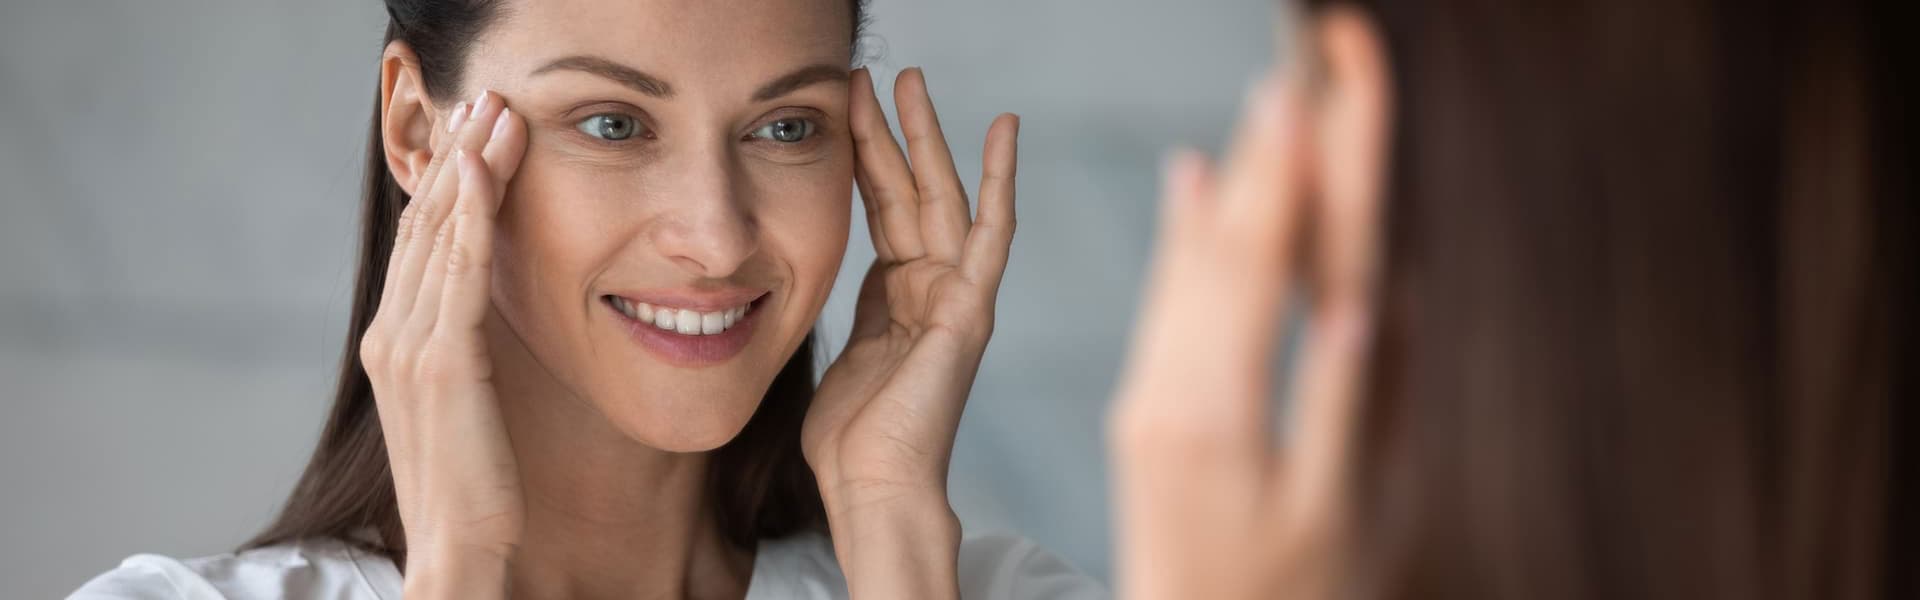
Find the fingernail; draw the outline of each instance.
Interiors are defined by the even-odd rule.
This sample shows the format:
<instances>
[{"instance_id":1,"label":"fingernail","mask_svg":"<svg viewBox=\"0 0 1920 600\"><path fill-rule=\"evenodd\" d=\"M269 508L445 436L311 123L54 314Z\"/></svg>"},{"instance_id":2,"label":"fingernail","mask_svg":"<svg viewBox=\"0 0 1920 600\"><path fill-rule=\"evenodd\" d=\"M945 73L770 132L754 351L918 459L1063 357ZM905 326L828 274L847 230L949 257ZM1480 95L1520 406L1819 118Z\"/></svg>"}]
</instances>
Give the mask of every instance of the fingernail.
<instances>
[{"instance_id":1,"label":"fingernail","mask_svg":"<svg viewBox=\"0 0 1920 600\"><path fill-rule=\"evenodd\" d=\"M475 114L480 114L484 112L487 106L487 101L489 97L489 90L483 89L473 102L473 107L472 112Z\"/></svg>"},{"instance_id":2,"label":"fingernail","mask_svg":"<svg viewBox=\"0 0 1920 600\"><path fill-rule=\"evenodd\" d=\"M498 116L490 134L491 138L498 138L503 134L507 127L510 116L510 107L502 109Z\"/></svg>"},{"instance_id":3,"label":"fingernail","mask_svg":"<svg viewBox=\"0 0 1920 600\"><path fill-rule=\"evenodd\" d=\"M463 102L452 110L449 114L447 132L451 133L457 131L461 124L468 118L469 106Z\"/></svg>"}]
</instances>

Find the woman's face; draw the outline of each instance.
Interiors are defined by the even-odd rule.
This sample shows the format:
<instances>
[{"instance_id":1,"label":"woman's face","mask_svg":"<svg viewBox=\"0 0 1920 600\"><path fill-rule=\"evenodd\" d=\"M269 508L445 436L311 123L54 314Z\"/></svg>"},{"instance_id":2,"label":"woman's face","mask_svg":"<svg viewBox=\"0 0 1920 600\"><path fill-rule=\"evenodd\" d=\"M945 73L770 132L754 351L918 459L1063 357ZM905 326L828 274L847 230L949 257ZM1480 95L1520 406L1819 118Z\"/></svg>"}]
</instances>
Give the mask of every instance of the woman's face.
<instances>
[{"instance_id":1,"label":"woman's face","mask_svg":"<svg viewBox=\"0 0 1920 600\"><path fill-rule=\"evenodd\" d=\"M465 95L492 88L527 122L529 146L500 211L493 298L499 318L546 373L632 438L663 450L692 451L716 448L736 435L819 314L846 249L854 160L846 113L851 18L846 0L542 0L510 2L468 55Z\"/></svg>"}]
</instances>

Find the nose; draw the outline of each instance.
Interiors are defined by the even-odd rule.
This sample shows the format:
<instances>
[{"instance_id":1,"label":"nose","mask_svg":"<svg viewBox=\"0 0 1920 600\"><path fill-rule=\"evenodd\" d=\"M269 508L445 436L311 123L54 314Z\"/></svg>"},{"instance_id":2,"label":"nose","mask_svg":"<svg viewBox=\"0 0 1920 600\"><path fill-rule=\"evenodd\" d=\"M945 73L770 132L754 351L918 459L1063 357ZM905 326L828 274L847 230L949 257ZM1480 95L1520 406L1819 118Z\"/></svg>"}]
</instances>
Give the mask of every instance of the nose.
<instances>
[{"instance_id":1,"label":"nose","mask_svg":"<svg viewBox=\"0 0 1920 600\"><path fill-rule=\"evenodd\" d=\"M747 186L724 149L717 149L688 155L677 168L667 171L673 183L660 187L667 210L656 218L651 237L655 248L678 266L700 278L721 278L731 275L758 250L757 226L742 192Z\"/></svg>"}]
</instances>

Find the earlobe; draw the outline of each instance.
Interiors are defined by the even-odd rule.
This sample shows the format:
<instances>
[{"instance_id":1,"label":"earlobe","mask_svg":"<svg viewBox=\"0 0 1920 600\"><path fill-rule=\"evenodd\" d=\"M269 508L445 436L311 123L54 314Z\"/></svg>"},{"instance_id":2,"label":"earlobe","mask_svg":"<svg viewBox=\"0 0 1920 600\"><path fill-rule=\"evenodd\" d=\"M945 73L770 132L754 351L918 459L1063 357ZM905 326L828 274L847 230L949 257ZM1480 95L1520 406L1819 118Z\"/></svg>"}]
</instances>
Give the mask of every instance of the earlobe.
<instances>
[{"instance_id":1,"label":"earlobe","mask_svg":"<svg viewBox=\"0 0 1920 600\"><path fill-rule=\"evenodd\" d=\"M397 41L389 44L381 58L380 130L387 167L402 189L412 194L418 184L418 180L432 160L432 144L435 116L431 100L425 92L416 57L406 44Z\"/></svg>"}]
</instances>

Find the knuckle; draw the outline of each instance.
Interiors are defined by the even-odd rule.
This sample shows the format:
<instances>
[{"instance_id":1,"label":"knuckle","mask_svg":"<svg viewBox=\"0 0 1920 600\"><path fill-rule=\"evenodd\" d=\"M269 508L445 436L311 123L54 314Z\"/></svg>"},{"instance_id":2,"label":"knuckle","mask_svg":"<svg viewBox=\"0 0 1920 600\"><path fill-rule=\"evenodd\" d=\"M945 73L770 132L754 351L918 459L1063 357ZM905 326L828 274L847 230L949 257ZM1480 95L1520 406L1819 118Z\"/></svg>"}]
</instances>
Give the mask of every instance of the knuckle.
<instances>
[{"instance_id":1,"label":"knuckle","mask_svg":"<svg viewBox=\"0 0 1920 600\"><path fill-rule=\"evenodd\" d=\"M426 235L436 208L431 200L421 199L413 207L416 211L407 228L404 232L410 242L420 242Z\"/></svg>"},{"instance_id":2,"label":"knuckle","mask_svg":"<svg viewBox=\"0 0 1920 600\"><path fill-rule=\"evenodd\" d=\"M390 355L391 348L390 343L384 334L370 328L367 334L363 335L359 343L359 352L362 365L370 370L377 366L384 365Z\"/></svg>"},{"instance_id":3,"label":"knuckle","mask_svg":"<svg viewBox=\"0 0 1920 600\"><path fill-rule=\"evenodd\" d=\"M403 210L399 217L394 230L396 237L404 236L405 233L409 231L416 217L415 211L411 210Z\"/></svg>"},{"instance_id":4,"label":"knuckle","mask_svg":"<svg viewBox=\"0 0 1920 600\"><path fill-rule=\"evenodd\" d=\"M446 261L446 277L450 280L464 279L473 267L471 253L460 244L456 243L449 248Z\"/></svg>"},{"instance_id":5,"label":"knuckle","mask_svg":"<svg viewBox=\"0 0 1920 600\"><path fill-rule=\"evenodd\" d=\"M419 211L417 206L410 206L395 230L393 248L397 252L402 251L417 239L420 218Z\"/></svg>"},{"instance_id":6,"label":"knuckle","mask_svg":"<svg viewBox=\"0 0 1920 600\"><path fill-rule=\"evenodd\" d=\"M443 387L450 379L450 370L441 358L441 354L432 342L423 345L419 351L410 362L409 370L414 383L433 389Z\"/></svg>"},{"instance_id":7,"label":"knuckle","mask_svg":"<svg viewBox=\"0 0 1920 600\"><path fill-rule=\"evenodd\" d=\"M491 256L487 251L469 248L466 244L456 243L449 252L447 268L449 278L456 278L463 279L471 277L490 268Z\"/></svg>"},{"instance_id":8,"label":"knuckle","mask_svg":"<svg viewBox=\"0 0 1920 600\"><path fill-rule=\"evenodd\" d=\"M464 277L489 268L492 256L489 248L475 248L470 239L472 234L468 221L463 214L461 220L454 225L451 243L447 256L447 272L449 277Z\"/></svg>"},{"instance_id":9,"label":"knuckle","mask_svg":"<svg viewBox=\"0 0 1920 600\"><path fill-rule=\"evenodd\" d=\"M452 227L448 226L452 223L444 223L434 232L434 244L436 248L441 248L445 245L451 242L451 233Z\"/></svg>"}]
</instances>

